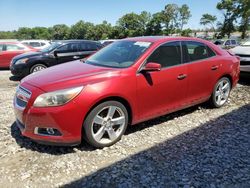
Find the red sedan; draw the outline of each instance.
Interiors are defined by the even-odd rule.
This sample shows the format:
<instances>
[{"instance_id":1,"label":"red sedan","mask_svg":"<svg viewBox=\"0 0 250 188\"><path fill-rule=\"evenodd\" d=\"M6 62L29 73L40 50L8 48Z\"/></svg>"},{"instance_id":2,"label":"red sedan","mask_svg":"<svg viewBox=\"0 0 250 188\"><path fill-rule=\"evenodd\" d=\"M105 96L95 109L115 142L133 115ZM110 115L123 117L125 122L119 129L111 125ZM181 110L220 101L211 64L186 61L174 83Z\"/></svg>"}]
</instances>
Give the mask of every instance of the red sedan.
<instances>
[{"instance_id":1,"label":"red sedan","mask_svg":"<svg viewBox=\"0 0 250 188\"><path fill-rule=\"evenodd\" d=\"M41 143L52 144L65 144L72 145L79 144L84 139L93 146L100 148L112 145L118 141L124 133L128 124L133 125L175 111L210 100L211 104L215 107L221 107L226 103L231 90L236 84L239 78L239 58L230 54L209 42L195 38L151 37L140 37L121 40L113 43L102 49L84 61L77 61L53 67L24 78L17 90L14 102L16 121L23 135Z\"/></svg>"},{"instance_id":2,"label":"red sedan","mask_svg":"<svg viewBox=\"0 0 250 188\"><path fill-rule=\"evenodd\" d=\"M23 53L33 51L37 51L37 50L24 45L18 42L0 42L0 68L9 68L12 58Z\"/></svg>"}]
</instances>

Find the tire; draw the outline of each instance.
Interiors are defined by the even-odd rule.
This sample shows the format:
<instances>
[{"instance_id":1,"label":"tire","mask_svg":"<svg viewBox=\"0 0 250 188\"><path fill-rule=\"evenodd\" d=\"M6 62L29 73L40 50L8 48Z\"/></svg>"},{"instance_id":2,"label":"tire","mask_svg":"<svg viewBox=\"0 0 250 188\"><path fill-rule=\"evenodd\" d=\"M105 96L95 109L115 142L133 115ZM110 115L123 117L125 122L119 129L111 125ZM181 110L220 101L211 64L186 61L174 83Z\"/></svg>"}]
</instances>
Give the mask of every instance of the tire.
<instances>
[{"instance_id":1,"label":"tire","mask_svg":"<svg viewBox=\"0 0 250 188\"><path fill-rule=\"evenodd\" d=\"M126 108L122 103L115 101L108 101L100 104L93 109L87 116L83 124L84 138L89 144L97 148L101 148L110 146L114 144L120 140L126 129L128 124L128 113Z\"/></svg>"},{"instance_id":2,"label":"tire","mask_svg":"<svg viewBox=\"0 0 250 188\"><path fill-rule=\"evenodd\" d=\"M214 87L213 92L211 97L210 102L213 107L218 108L222 107L227 101L229 97L231 89L231 84L230 80L226 77L224 77L219 80L218 81Z\"/></svg>"},{"instance_id":3,"label":"tire","mask_svg":"<svg viewBox=\"0 0 250 188\"><path fill-rule=\"evenodd\" d=\"M30 70L30 73L34 73L47 68L47 66L43 64L36 64L32 66Z\"/></svg>"}]
</instances>

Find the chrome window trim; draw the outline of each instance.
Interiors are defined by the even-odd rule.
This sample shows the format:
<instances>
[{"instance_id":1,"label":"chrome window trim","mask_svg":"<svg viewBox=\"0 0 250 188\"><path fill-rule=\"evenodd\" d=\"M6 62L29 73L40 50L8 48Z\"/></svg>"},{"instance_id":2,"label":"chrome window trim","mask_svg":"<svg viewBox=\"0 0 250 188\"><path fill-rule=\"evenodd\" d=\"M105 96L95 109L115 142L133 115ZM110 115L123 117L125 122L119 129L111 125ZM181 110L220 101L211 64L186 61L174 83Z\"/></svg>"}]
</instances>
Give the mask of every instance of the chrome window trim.
<instances>
[{"instance_id":1,"label":"chrome window trim","mask_svg":"<svg viewBox=\"0 0 250 188\"><path fill-rule=\"evenodd\" d=\"M181 54L182 60L181 64L172 66L170 67L165 67L160 70L163 70L174 67L179 66L181 66L187 64L198 63L218 56L218 54L211 48L206 44L199 41L191 40L174 40L172 41L168 41L164 43L160 44L157 46L155 48L147 57L141 64L136 72L136 74L140 74L141 70L146 63L147 60L155 51L156 50L162 45L164 45L168 43L175 42L180 42L181 48ZM215 54L215 56L210 57L198 60L193 61L183 62L183 51L182 46L183 48L183 42L197 42L202 44L206 46L206 48L209 47Z\"/></svg>"}]
</instances>

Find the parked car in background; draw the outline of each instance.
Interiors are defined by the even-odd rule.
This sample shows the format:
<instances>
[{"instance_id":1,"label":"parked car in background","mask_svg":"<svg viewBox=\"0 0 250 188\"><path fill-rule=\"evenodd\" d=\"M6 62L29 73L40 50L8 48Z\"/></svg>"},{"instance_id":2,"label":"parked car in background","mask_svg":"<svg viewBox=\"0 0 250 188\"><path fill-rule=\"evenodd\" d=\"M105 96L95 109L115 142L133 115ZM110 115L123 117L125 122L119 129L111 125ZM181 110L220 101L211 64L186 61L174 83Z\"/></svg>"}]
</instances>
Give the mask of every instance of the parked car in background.
<instances>
[{"instance_id":1,"label":"parked car in background","mask_svg":"<svg viewBox=\"0 0 250 188\"><path fill-rule=\"evenodd\" d=\"M240 57L240 70L241 72L245 72L250 73L250 40L249 40L245 42L241 44L241 45L231 49L229 50L231 51L235 54Z\"/></svg>"},{"instance_id":2,"label":"parked car in background","mask_svg":"<svg viewBox=\"0 0 250 188\"><path fill-rule=\"evenodd\" d=\"M219 46L224 49L228 49L233 48L237 46L238 46L238 42L234 39L228 39L224 41L222 40L217 40L213 43Z\"/></svg>"},{"instance_id":3,"label":"parked car in background","mask_svg":"<svg viewBox=\"0 0 250 188\"><path fill-rule=\"evenodd\" d=\"M51 42L46 40L24 40L22 41L21 42L21 43L32 47L36 49L43 49L51 45Z\"/></svg>"},{"instance_id":4,"label":"parked car in background","mask_svg":"<svg viewBox=\"0 0 250 188\"><path fill-rule=\"evenodd\" d=\"M117 142L125 132L128 124L135 124L175 111L210 100L211 104L215 107L222 107L226 102L232 88L236 85L239 78L239 58L218 47L210 42L194 38L174 37L166 37L141 37L124 39L113 43L102 49L83 61L77 61L53 67L29 76L23 79L17 89L14 101L14 105L16 117L16 122L23 135L41 143L63 145L77 145L84 139L92 145L98 148L109 146Z\"/></svg>"},{"instance_id":5,"label":"parked car in background","mask_svg":"<svg viewBox=\"0 0 250 188\"><path fill-rule=\"evenodd\" d=\"M19 42L12 42L4 41L6 42L0 41L0 68L9 68L12 58L18 55L22 54L26 52L37 51L36 49L32 48L22 44Z\"/></svg>"},{"instance_id":6,"label":"parked car in background","mask_svg":"<svg viewBox=\"0 0 250 188\"><path fill-rule=\"evenodd\" d=\"M104 46L106 46L118 40L116 39L109 39L105 40L100 40L99 42Z\"/></svg>"},{"instance_id":7,"label":"parked car in background","mask_svg":"<svg viewBox=\"0 0 250 188\"><path fill-rule=\"evenodd\" d=\"M9 78L13 80L20 79L30 74L52 66L71 61L84 58L92 54L101 48L103 46L99 43L94 41L84 40L71 40L67 41L62 41L51 43L53 44L48 47L37 52L24 54L14 57L12 60L10 67L11 73L15 76L13 77Z\"/></svg>"}]
</instances>

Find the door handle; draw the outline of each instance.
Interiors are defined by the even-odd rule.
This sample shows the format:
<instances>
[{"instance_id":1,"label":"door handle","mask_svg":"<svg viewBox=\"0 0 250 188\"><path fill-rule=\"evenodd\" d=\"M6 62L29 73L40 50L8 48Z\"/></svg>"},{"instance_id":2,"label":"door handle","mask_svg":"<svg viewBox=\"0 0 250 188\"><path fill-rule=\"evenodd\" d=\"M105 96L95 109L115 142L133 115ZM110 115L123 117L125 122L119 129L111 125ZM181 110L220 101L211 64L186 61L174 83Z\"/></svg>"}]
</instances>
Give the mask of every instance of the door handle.
<instances>
[{"instance_id":1,"label":"door handle","mask_svg":"<svg viewBox=\"0 0 250 188\"><path fill-rule=\"evenodd\" d=\"M79 59L81 57L77 56L73 56L74 59Z\"/></svg>"},{"instance_id":2,"label":"door handle","mask_svg":"<svg viewBox=\"0 0 250 188\"><path fill-rule=\"evenodd\" d=\"M188 76L185 74L182 74L178 75L177 79L180 80L182 80L186 78Z\"/></svg>"},{"instance_id":3,"label":"door handle","mask_svg":"<svg viewBox=\"0 0 250 188\"><path fill-rule=\"evenodd\" d=\"M220 67L218 66L213 66L212 65L211 70L216 70Z\"/></svg>"}]
</instances>

